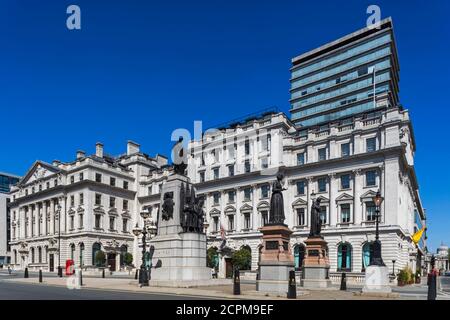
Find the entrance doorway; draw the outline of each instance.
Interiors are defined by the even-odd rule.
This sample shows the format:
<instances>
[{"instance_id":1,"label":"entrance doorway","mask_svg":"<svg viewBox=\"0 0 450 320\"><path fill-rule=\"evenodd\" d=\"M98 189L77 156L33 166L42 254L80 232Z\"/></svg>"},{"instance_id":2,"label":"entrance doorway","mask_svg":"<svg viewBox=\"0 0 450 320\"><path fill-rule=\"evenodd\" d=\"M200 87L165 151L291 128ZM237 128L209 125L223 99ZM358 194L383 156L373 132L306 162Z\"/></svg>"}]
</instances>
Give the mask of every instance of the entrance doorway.
<instances>
[{"instance_id":1,"label":"entrance doorway","mask_svg":"<svg viewBox=\"0 0 450 320\"><path fill-rule=\"evenodd\" d=\"M49 271L52 272L54 271L54 254L49 254Z\"/></svg>"},{"instance_id":2,"label":"entrance doorway","mask_svg":"<svg viewBox=\"0 0 450 320\"><path fill-rule=\"evenodd\" d=\"M232 278L233 276L233 266L231 258L225 258L225 264L226 278Z\"/></svg>"},{"instance_id":3,"label":"entrance doorway","mask_svg":"<svg viewBox=\"0 0 450 320\"><path fill-rule=\"evenodd\" d=\"M116 254L114 253L108 253L107 258L107 264L109 267L110 271L116 271Z\"/></svg>"}]
</instances>

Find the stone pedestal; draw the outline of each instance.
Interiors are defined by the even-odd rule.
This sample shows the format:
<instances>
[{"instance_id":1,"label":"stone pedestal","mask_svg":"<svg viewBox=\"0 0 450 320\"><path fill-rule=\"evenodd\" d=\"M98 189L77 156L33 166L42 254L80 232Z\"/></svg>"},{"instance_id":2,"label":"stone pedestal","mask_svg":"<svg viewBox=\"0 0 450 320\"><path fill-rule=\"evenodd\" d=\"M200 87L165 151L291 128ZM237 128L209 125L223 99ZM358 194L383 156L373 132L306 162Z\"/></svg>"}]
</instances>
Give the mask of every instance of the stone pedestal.
<instances>
[{"instance_id":1,"label":"stone pedestal","mask_svg":"<svg viewBox=\"0 0 450 320\"><path fill-rule=\"evenodd\" d=\"M161 208L164 201L164 195L167 193L172 193L174 205L173 208L173 215L169 218L164 219L160 211L158 219L158 229L157 234L150 242L150 254L152 259L151 278L150 285L158 283L162 285L169 284L172 286L184 286L183 282L188 283L195 281L207 280L211 279L211 270L206 265L206 252L207 248L206 237L205 233L188 232L184 232L181 223L182 204L180 200L187 185L191 188L193 187L188 178L184 176L175 174L169 177L167 181L163 186L161 194Z\"/></svg>"},{"instance_id":2,"label":"stone pedestal","mask_svg":"<svg viewBox=\"0 0 450 320\"><path fill-rule=\"evenodd\" d=\"M302 273L301 286L312 289L319 288L327 288L331 286L331 281L329 278L329 272L330 266L327 254L327 242L321 237L310 237L305 240L306 249L305 250L305 256L302 267Z\"/></svg>"},{"instance_id":3,"label":"stone pedestal","mask_svg":"<svg viewBox=\"0 0 450 320\"><path fill-rule=\"evenodd\" d=\"M286 225L268 225L261 228L260 230L263 234L263 245L259 265L259 278L257 281L257 291L270 292L274 292L286 294L288 290L289 276L289 272L294 269L294 258L290 249L289 243L292 232Z\"/></svg>"},{"instance_id":4,"label":"stone pedestal","mask_svg":"<svg viewBox=\"0 0 450 320\"><path fill-rule=\"evenodd\" d=\"M392 292L391 288L389 285L389 271L387 266L370 265L366 268L365 275L365 284L362 290L363 293L379 293L383 294Z\"/></svg>"}]
</instances>

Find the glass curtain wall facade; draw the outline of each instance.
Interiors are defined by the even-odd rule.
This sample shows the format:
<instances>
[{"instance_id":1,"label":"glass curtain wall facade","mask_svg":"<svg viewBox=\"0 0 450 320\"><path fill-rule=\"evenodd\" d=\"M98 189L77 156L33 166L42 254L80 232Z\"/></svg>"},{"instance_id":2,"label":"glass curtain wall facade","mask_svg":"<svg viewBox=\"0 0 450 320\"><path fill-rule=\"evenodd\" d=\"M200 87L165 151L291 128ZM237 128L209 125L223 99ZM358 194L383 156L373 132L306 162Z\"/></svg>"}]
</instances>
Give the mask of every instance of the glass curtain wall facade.
<instances>
[{"instance_id":1,"label":"glass curtain wall facade","mask_svg":"<svg viewBox=\"0 0 450 320\"><path fill-rule=\"evenodd\" d=\"M308 127L317 125L377 109L374 96L388 91L395 107L398 103L398 92L399 70L391 18L382 21L380 29L371 29L365 28L331 43L292 59L293 65L291 72L291 119L297 126Z\"/></svg>"}]
</instances>

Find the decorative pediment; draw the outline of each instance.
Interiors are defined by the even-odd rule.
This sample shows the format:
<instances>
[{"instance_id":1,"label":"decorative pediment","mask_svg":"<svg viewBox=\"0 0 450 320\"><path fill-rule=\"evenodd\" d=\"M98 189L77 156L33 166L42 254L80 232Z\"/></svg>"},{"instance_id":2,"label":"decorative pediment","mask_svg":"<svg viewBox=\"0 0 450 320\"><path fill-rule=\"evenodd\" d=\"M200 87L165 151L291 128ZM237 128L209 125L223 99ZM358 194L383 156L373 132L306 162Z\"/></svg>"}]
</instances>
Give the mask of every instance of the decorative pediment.
<instances>
[{"instance_id":1,"label":"decorative pediment","mask_svg":"<svg viewBox=\"0 0 450 320\"><path fill-rule=\"evenodd\" d=\"M130 212L129 214L129 210L123 210L122 215L122 216L127 217L131 217Z\"/></svg>"},{"instance_id":2,"label":"decorative pediment","mask_svg":"<svg viewBox=\"0 0 450 320\"><path fill-rule=\"evenodd\" d=\"M304 200L300 198L298 199L292 203L292 206L295 207L303 206L307 206L307 201Z\"/></svg>"},{"instance_id":3,"label":"decorative pediment","mask_svg":"<svg viewBox=\"0 0 450 320\"><path fill-rule=\"evenodd\" d=\"M321 203L325 203L329 202L329 199L321 195L322 196L317 197L321 199Z\"/></svg>"},{"instance_id":4,"label":"decorative pediment","mask_svg":"<svg viewBox=\"0 0 450 320\"><path fill-rule=\"evenodd\" d=\"M336 198L336 202L345 201L353 201L353 196L350 195L346 193L341 194L339 197Z\"/></svg>"},{"instance_id":5,"label":"decorative pediment","mask_svg":"<svg viewBox=\"0 0 450 320\"><path fill-rule=\"evenodd\" d=\"M115 208L111 208L108 210L108 214L111 215L118 215L117 209Z\"/></svg>"},{"instance_id":6,"label":"decorative pediment","mask_svg":"<svg viewBox=\"0 0 450 320\"><path fill-rule=\"evenodd\" d=\"M265 209L271 208L270 207L270 203L266 201L261 201L257 206L258 210Z\"/></svg>"},{"instance_id":7,"label":"decorative pediment","mask_svg":"<svg viewBox=\"0 0 450 320\"><path fill-rule=\"evenodd\" d=\"M366 192L360 197L362 201L363 200L372 199L376 194L377 193L371 190L370 190Z\"/></svg>"},{"instance_id":8,"label":"decorative pediment","mask_svg":"<svg viewBox=\"0 0 450 320\"><path fill-rule=\"evenodd\" d=\"M93 209L94 213L100 214L104 214L105 213L104 209L100 206L97 206Z\"/></svg>"},{"instance_id":9,"label":"decorative pediment","mask_svg":"<svg viewBox=\"0 0 450 320\"><path fill-rule=\"evenodd\" d=\"M58 168L47 163L40 161L36 161L19 183L19 185L24 185L37 181L42 180L50 176L61 172L62 171Z\"/></svg>"},{"instance_id":10,"label":"decorative pediment","mask_svg":"<svg viewBox=\"0 0 450 320\"><path fill-rule=\"evenodd\" d=\"M219 210L215 208L210 211L210 216L219 216L220 214L220 210Z\"/></svg>"},{"instance_id":11,"label":"decorative pediment","mask_svg":"<svg viewBox=\"0 0 450 320\"><path fill-rule=\"evenodd\" d=\"M236 212L236 208L233 206L230 205L226 207L224 211L227 215L227 213L232 213Z\"/></svg>"},{"instance_id":12,"label":"decorative pediment","mask_svg":"<svg viewBox=\"0 0 450 320\"><path fill-rule=\"evenodd\" d=\"M253 207L247 204L243 204L245 205L241 206L240 210L241 212L246 211L252 211L253 209Z\"/></svg>"},{"instance_id":13,"label":"decorative pediment","mask_svg":"<svg viewBox=\"0 0 450 320\"><path fill-rule=\"evenodd\" d=\"M81 206L79 206L77 210L78 213L81 213L85 211L83 207Z\"/></svg>"},{"instance_id":14,"label":"decorative pediment","mask_svg":"<svg viewBox=\"0 0 450 320\"><path fill-rule=\"evenodd\" d=\"M68 211L69 216L70 215L73 215L77 212L72 208L71 207Z\"/></svg>"}]
</instances>

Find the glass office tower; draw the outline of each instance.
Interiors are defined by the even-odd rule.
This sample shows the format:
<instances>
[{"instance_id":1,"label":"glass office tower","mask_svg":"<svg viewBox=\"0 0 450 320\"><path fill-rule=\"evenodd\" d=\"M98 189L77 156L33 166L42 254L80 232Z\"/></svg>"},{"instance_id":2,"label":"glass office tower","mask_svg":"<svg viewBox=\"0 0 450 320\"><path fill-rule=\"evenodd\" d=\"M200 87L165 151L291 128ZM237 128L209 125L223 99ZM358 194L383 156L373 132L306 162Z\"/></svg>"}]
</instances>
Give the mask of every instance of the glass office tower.
<instances>
[{"instance_id":1,"label":"glass office tower","mask_svg":"<svg viewBox=\"0 0 450 320\"><path fill-rule=\"evenodd\" d=\"M0 172L0 192L3 193L8 193L10 190L10 186L15 184L18 183L20 178L16 176L8 174L5 174Z\"/></svg>"},{"instance_id":2,"label":"glass office tower","mask_svg":"<svg viewBox=\"0 0 450 320\"><path fill-rule=\"evenodd\" d=\"M365 28L292 59L291 78L291 120L298 126L303 127L320 126L332 121L342 119L350 121L354 115L378 110L374 97L381 93L388 92L392 106L398 106L398 97L399 67L391 17L382 21L379 29L373 29Z\"/></svg>"}]
</instances>

